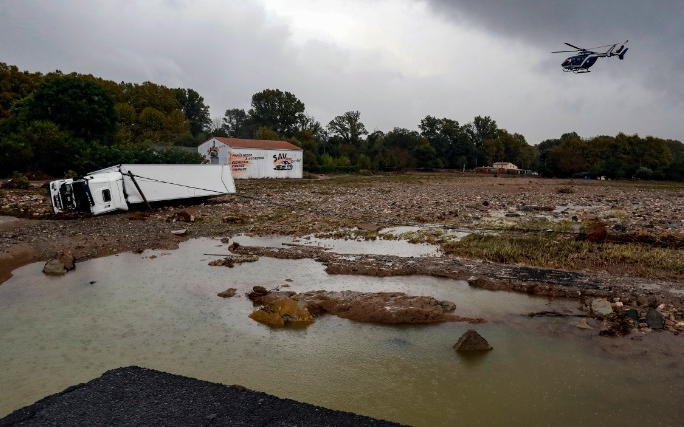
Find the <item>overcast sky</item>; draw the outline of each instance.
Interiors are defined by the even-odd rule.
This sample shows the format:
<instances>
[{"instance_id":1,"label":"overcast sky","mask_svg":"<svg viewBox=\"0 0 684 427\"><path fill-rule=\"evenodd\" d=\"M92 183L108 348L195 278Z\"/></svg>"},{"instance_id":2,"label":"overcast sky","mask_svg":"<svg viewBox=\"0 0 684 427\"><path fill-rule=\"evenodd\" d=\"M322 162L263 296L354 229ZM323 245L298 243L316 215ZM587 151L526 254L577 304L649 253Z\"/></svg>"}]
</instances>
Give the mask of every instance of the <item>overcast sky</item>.
<instances>
[{"instance_id":1,"label":"overcast sky","mask_svg":"<svg viewBox=\"0 0 684 427\"><path fill-rule=\"evenodd\" d=\"M0 0L0 61L27 71L44 73L57 70L90 74L114 81L139 83L150 81L170 87L192 88L203 96L213 118L222 116L227 108L249 109L252 95L267 88L291 92L306 105L306 111L325 126L333 117L357 109L367 129L387 132L396 127L417 130L421 119L428 115L453 119L464 125L478 115L492 117L501 128L524 135L530 145L574 130L584 137L615 134L619 132L684 140L684 0L442 0L164 0L152 1L118 0ZM615 57L599 59L588 74L563 73L560 64L569 55L550 52L568 49L564 42L587 48L626 41L630 50L622 62Z\"/></svg>"}]
</instances>

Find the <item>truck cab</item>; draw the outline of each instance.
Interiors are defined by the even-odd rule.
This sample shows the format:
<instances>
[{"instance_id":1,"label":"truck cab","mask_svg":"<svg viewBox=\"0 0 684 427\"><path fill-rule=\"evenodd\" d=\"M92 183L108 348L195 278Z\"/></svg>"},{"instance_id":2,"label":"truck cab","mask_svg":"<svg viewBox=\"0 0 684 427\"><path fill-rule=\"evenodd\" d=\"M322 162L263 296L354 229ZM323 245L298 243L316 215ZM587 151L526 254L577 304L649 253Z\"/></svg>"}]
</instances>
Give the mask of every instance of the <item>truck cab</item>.
<instances>
[{"instance_id":1,"label":"truck cab","mask_svg":"<svg viewBox=\"0 0 684 427\"><path fill-rule=\"evenodd\" d=\"M128 204L126 203L121 174L116 172L91 176L79 177L72 179L64 179L51 182L49 187L54 213L61 213L69 211L88 212L96 215L116 210L128 210Z\"/></svg>"}]
</instances>

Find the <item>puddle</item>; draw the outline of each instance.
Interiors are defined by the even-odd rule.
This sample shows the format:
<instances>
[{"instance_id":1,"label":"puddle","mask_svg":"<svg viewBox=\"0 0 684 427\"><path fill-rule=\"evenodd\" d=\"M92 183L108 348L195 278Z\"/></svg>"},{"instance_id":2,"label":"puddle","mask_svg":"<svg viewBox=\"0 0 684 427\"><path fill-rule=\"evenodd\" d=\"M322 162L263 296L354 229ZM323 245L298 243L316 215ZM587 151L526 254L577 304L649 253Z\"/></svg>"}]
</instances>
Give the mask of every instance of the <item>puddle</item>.
<instances>
[{"instance_id":1,"label":"puddle","mask_svg":"<svg viewBox=\"0 0 684 427\"><path fill-rule=\"evenodd\" d=\"M428 244L413 244L403 240L368 240L319 238L312 236L306 236L301 238L285 237L261 237L235 236L230 240L246 246L271 247L282 247L282 245L298 245L324 248L329 251L340 254L358 255L362 254L369 255L391 255L405 257L437 256L442 253L437 246Z\"/></svg>"},{"instance_id":2,"label":"puddle","mask_svg":"<svg viewBox=\"0 0 684 427\"><path fill-rule=\"evenodd\" d=\"M113 368L135 365L226 384L237 384L286 398L417 426L488 425L603 425L612 418L631 425L676 425L683 419L684 369L681 352L669 350L669 357L650 346L637 354L614 355L599 348L597 332L578 331L567 318L530 318L521 314L540 310L572 311L576 303L517 294L472 289L463 281L420 276L384 278L325 274L323 266L312 260L281 260L266 258L229 268L208 266L212 253L227 253L227 245L206 238L184 242L178 251L146 251L141 254L124 254L79 263L77 269L62 277L46 277L41 272L42 264L31 264L15 271L12 278L0 287L0 391L0 416L78 383L88 381ZM455 323L424 326L391 326L358 323L325 315L308 328L272 330L246 317L254 309L244 295L254 284L270 288L287 284L294 291L318 290L400 291L455 301L458 314L486 317L490 322L478 325ZM478 330L495 349L480 358L461 358L451 347L470 327ZM238 289L238 296L226 300L215 295L230 286ZM266 241L244 237L243 244Z\"/></svg>"}]
</instances>

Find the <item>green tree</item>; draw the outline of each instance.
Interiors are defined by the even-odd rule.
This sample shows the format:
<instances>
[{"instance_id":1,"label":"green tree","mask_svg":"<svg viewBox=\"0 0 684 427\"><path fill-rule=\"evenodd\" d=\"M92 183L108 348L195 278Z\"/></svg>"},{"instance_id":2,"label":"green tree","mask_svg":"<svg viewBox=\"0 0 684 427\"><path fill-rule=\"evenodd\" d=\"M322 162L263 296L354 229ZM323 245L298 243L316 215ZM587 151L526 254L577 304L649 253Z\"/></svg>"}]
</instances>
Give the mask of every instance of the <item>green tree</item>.
<instances>
[{"instance_id":1,"label":"green tree","mask_svg":"<svg viewBox=\"0 0 684 427\"><path fill-rule=\"evenodd\" d=\"M442 167L441 160L438 158L436 149L425 139L414 147L411 153L414 158L416 163L416 167L424 169L433 169Z\"/></svg>"},{"instance_id":2,"label":"green tree","mask_svg":"<svg viewBox=\"0 0 684 427\"><path fill-rule=\"evenodd\" d=\"M196 136L204 132L207 132L211 124L211 120L208 106L204 104L204 99L194 89L187 89L180 88L174 89L174 93L183 113L190 124L190 131L193 136Z\"/></svg>"},{"instance_id":3,"label":"green tree","mask_svg":"<svg viewBox=\"0 0 684 427\"><path fill-rule=\"evenodd\" d=\"M43 78L42 74L38 73L29 73L25 71L20 71L16 66L10 65L0 62L0 119L5 118L10 116L10 110L15 103L25 98L35 91L40 84Z\"/></svg>"},{"instance_id":4,"label":"green tree","mask_svg":"<svg viewBox=\"0 0 684 427\"><path fill-rule=\"evenodd\" d=\"M71 134L86 141L99 141L103 143L112 143L115 135L116 117L114 97L91 77L71 74L66 76L56 75L47 77L34 93L27 107L28 121L50 121Z\"/></svg>"},{"instance_id":5,"label":"green tree","mask_svg":"<svg viewBox=\"0 0 684 427\"><path fill-rule=\"evenodd\" d=\"M252 107L249 111L249 115L255 126L269 128L278 133L280 137L288 137L293 136L305 110L305 105L290 92L284 92L278 89L267 89L252 95Z\"/></svg>"},{"instance_id":6,"label":"green tree","mask_svg":"<svg viewBox=\"0 0 684 427\"><path fill-rule=\"evenodd\" d=\"M17 137L16 135L13 135L9 138L0 138L0 177L8 177L13 171L26 172L33 155L33 149L29 142Z\"/></svg>"},{"instance_id":7,"label":"green tree","mask_svg":"<svg viewBox=\"0 0 684 427\"><path fill-rule=\"evenodd\" d=\"M364 125L360 120L360 112L356 111L349 111L331 120L327 126L328 131L333 135L337 135L343 139L345 143L354 145L359 144L363 135L367 135L368 133Z\"/></svg>"},{"instance_id":8,"label":"green tree","mask_svg":"<svg viewBox=\"0 0 684 427\"><path fill-rule=\"evenodd\" d=\"M433 148L435 152L435 156L439 158L441 164L447 166L450 164L449 158L452 150L453 139L457 138L458 128L458 122L444 118L440 119L429 115L420 121L419 127L421 134L429 143Z\"/></svg>"},{"instance_id":9,"label":"green tree","mask_svg":"<svg viewBox=\"0 0 684 427\"><path fill-rule=\"evenodd\" d=\"M229 137L240 138L246 138L251 135L245 131L248 131L249 117L244 109L233 108L235 109L227 109L222 120L222 127Z\"/></svg>"},{"instance_id":10,"label":"green tree","mask_svg":"<svg viewBox=\"0 0 684 427\"><path fill-rule=\"evenodd\" d=\"M278 133L267 127L260 127L255 131L254 138L254 139L263 140L279 140L279 136Z\"/></svg>"},{"instance_id":11,"label":"green tree","mask_svg":"<svg viewBox=\"0 0 684 427\"><path fill-rule=\"evenodd\" d=\"M30 169L37 171L41 171L52 176L62 176L69 170L73 170L79 153L83 150L84 145L82 140L75 138L68 132L62 130L55 124L49 121L34 121L25 128L23 134L23 138L32 148L33 156L30 163Z\"/></svg>"},{"instance_id":12,"label":"green tree","mask_svg":"<svg viewBox=\"0 0 684 427\"><path fill-rule=\"evenodd\" d=\"M484 161L486 163L486 154L484 148L484 141L496 138L498 127L496 121L487 116L476 116L472 122L465 125L463 128L470 140L476 151L476 166L482 166Z\"/></svg>"}]
</instances>

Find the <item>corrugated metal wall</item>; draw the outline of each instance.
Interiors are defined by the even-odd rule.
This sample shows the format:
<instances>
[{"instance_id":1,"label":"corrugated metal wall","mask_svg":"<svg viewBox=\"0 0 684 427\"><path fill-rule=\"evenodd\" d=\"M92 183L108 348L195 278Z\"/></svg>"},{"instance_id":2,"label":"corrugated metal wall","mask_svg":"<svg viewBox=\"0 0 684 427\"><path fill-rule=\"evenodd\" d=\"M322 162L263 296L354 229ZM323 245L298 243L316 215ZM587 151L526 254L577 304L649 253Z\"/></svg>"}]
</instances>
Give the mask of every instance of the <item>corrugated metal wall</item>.
<instances>
[{"instance_id":1,"label":"corrugated metal wall","mask_svg":"<svg viewBox=\"0 0 684 427\"><path fill-rule=\"evenodd\" d=\"M231 148L225 144L212 138L199 146L198 150L210 163L231 164L233 175L235 179L260 178L303 178L303 150L287 150L240 148Z\"/></svg>"}]
</instances>

